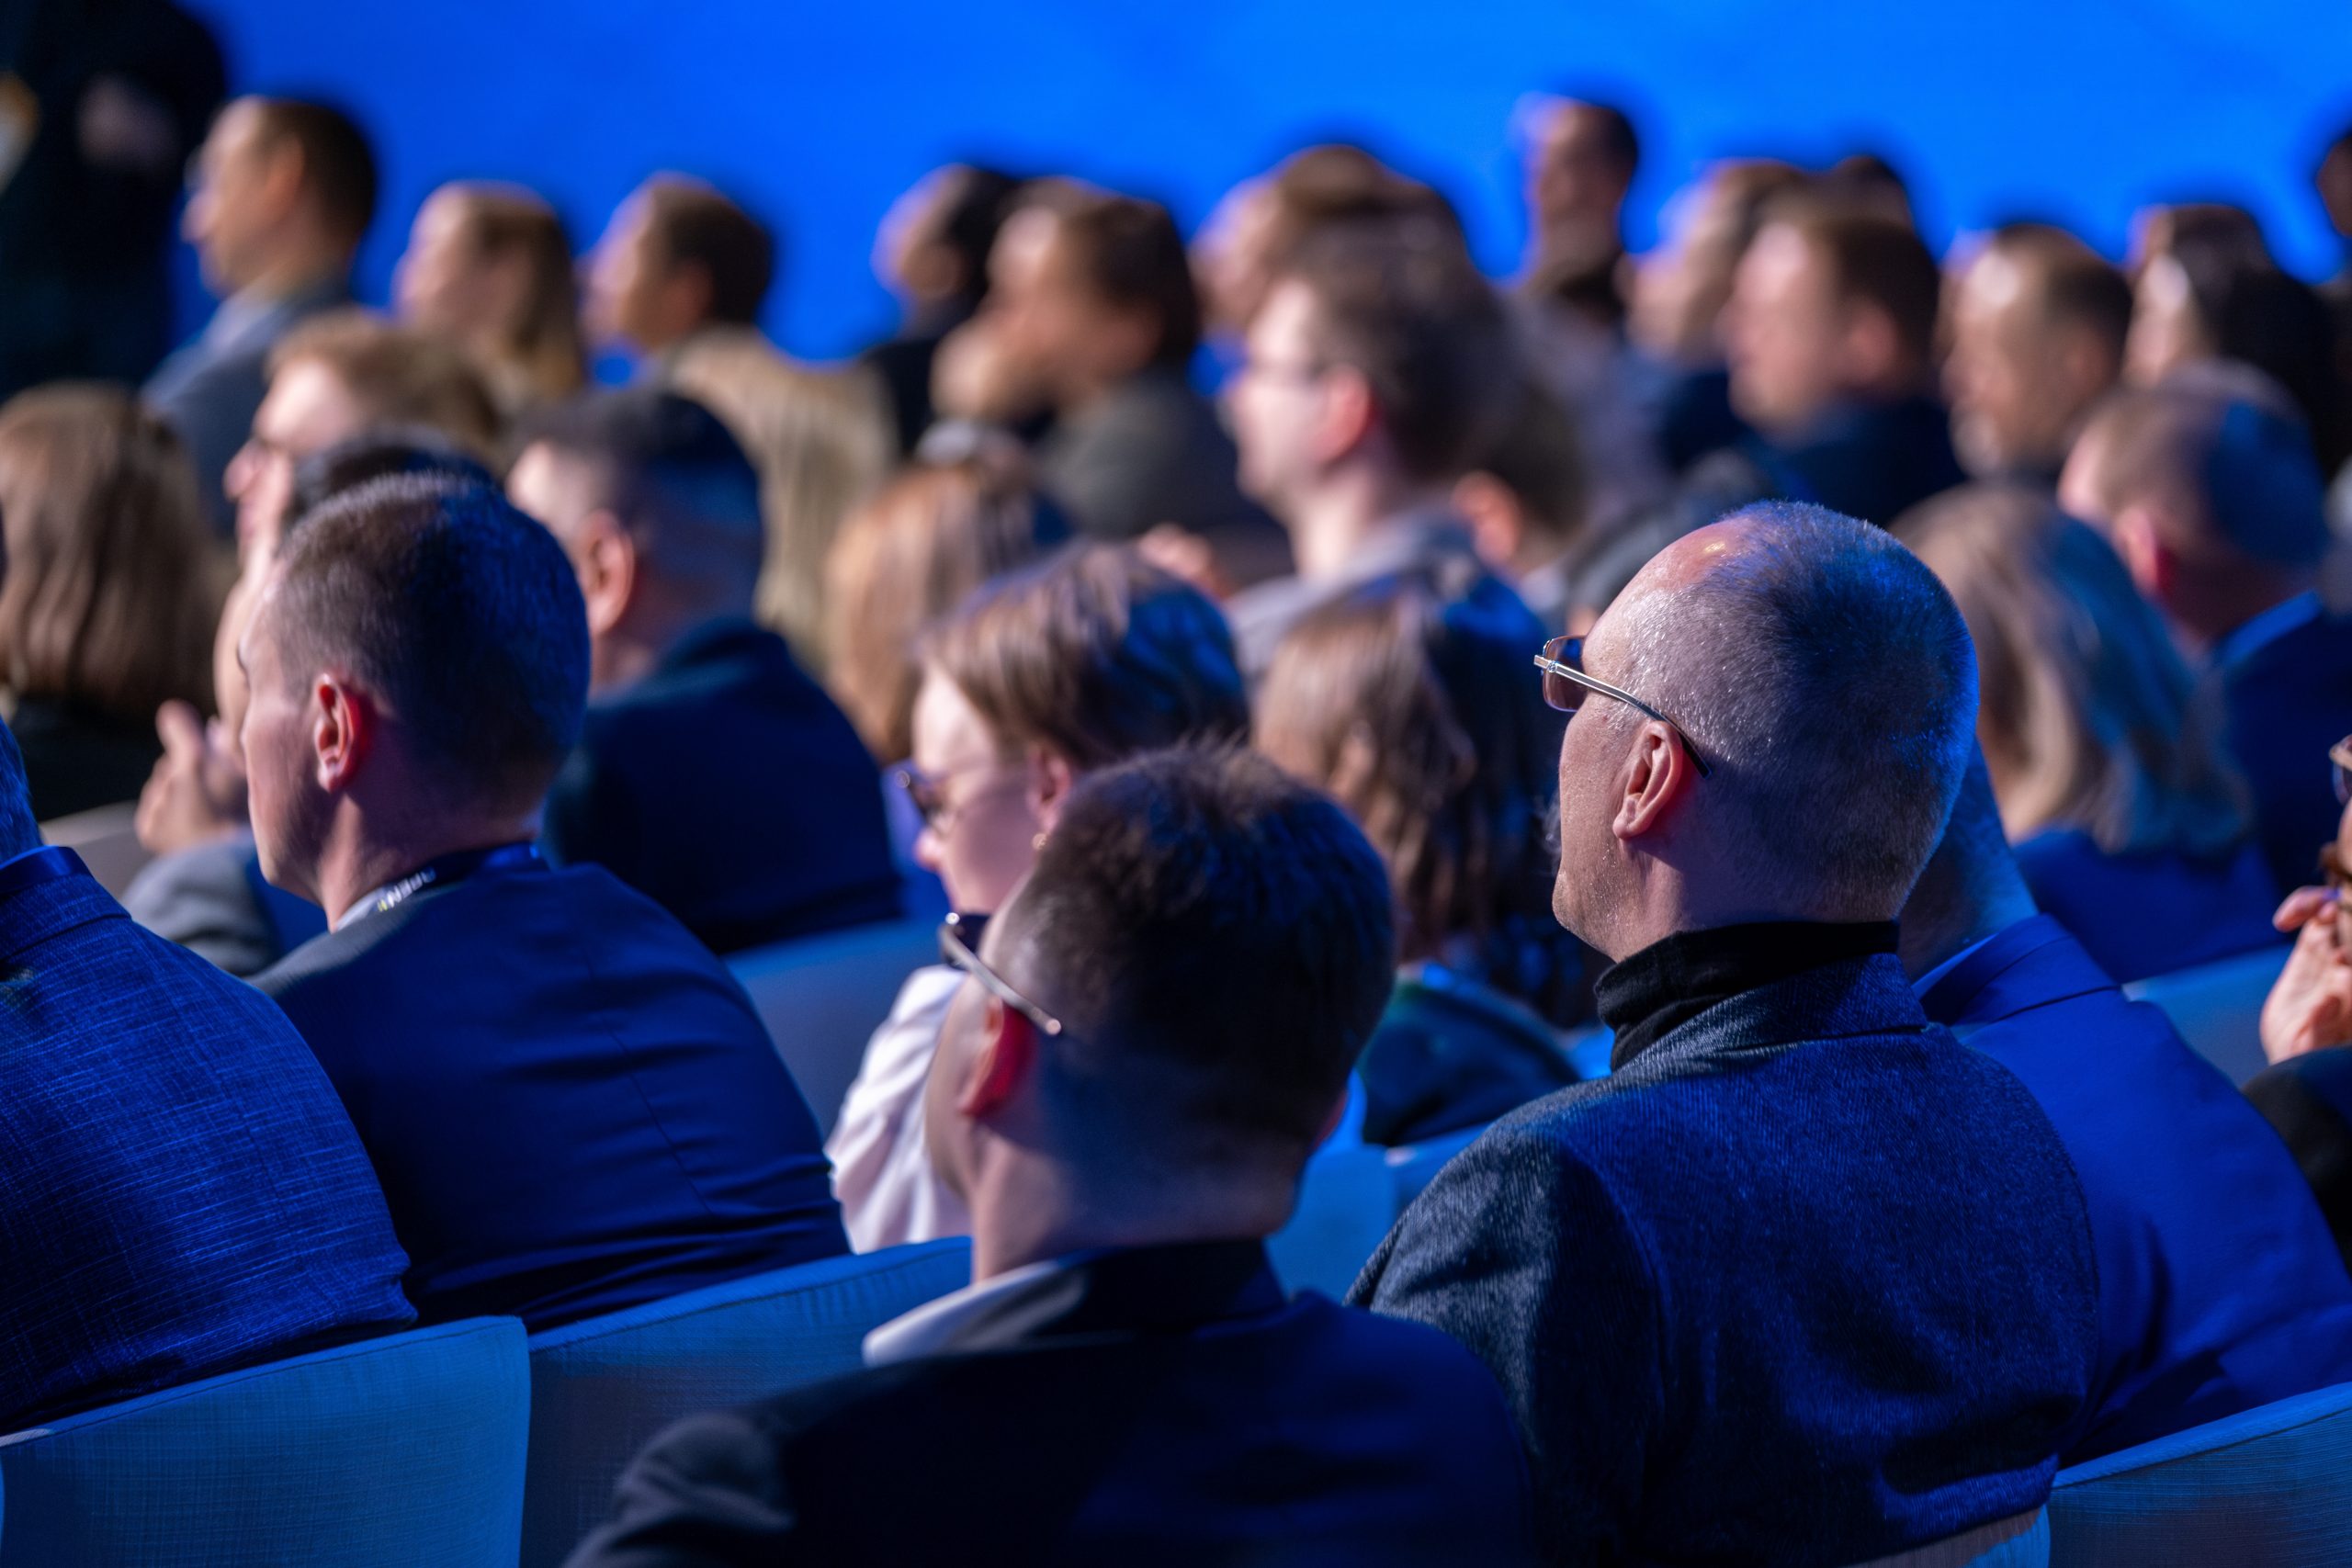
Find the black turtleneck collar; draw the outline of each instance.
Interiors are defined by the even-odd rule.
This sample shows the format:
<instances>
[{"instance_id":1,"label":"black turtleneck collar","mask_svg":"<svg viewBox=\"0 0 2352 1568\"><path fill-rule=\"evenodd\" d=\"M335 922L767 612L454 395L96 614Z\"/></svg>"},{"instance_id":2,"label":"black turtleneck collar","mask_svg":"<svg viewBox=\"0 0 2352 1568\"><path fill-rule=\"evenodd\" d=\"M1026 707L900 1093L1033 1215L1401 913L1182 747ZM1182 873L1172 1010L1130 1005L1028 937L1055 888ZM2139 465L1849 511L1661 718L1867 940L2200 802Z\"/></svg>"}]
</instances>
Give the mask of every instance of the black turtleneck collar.
<instances>
[{"instance_id":1,"label":"black turtleneck collar","mask_svg":"<svg viewBox=\"0 0 2352 1568\"><path fill-rule=\"evenodd\" d=\"M1774 920L1677 933L1634 953L1600 974L1594 991L1600 1017L1612 1030L1611 1069L1622 1068L1671 1031L1721 1001L1829 964L1896 952L1896 925L1893 921L1849 923Z\"/></svg>"}]
</instances>

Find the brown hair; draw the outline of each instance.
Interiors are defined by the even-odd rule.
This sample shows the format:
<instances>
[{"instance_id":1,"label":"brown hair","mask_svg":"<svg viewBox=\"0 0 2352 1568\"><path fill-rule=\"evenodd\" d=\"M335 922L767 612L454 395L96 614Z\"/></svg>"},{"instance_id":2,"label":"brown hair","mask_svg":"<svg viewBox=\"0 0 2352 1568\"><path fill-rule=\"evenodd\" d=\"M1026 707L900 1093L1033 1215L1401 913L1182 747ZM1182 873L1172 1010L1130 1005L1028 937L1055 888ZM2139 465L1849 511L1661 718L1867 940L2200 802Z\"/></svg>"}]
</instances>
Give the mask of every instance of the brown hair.
<instances>
[{"instance_id":1,"label":"brown hair","mask_svg":"<svg viewBox=\"0 0 2352 1568\"><path fill-rule=\"evenodd\" d=\"M295 361L314 360L328 368L371 413L370 423L424 426L447 434L474 455L488 459L496 455L501 423L494 403L481 378L459 350L431 334L382 320L360 309L332 311L310 320L280 340L270 355L268 367L273 378Z\"/></svg>"},{"instance_id":2,"label":"brown hair","mask_svg":"<svg viewBox=\"0 0 2352 1568\"><path fill-rule=\"evenodd\" d=\"M2045 320L2072 325L2090 333L2116 365L2122 362L2132 308L2132 288L2122 274L2076 236L2062 229L2033 223L2012 223L1996 231L1987 248L2023 268Z\"/></svg>"},{"instance_id":3,"label":"brown hair","mask_svg":"<svg viewBox=\"0 0 2352 1568\"><path fill-rule=\"evenodd\" d=\"M1150 363L1182 369L1201 342L1202 310L1182 235L1168 209L1156 202L1063 181L1040 181L1018 206L1037 208L1053 215L1059 242L1083 288L1114 309L1148 310L1158 322L1159 335Z\"/></svg>"},{"instance_id":4,"label":"brown hair","mask_svg":"<svg viewBox=\"0 0 2352 1568\"><path fill-rule=\"evenodd\" d=\"M2062 515L2040 491L2007 485L1976 485L1929 502L1900 521L1900 533L1947 585L1969 626L1980 671L1979 739L2000 784L2002 817L2012 840L2053 828L2084 830L2109 854L2166 849L2203 858L2223 853L2243 840L2248 825L2245 789L2223 753L2218 691L2194 676L2112 549L2094 530Z\"/></svg>"},{"instance_id":5,"label":"brown hair","mask_svg":"<svg viewBox=\"0 0 2352 1568\"><path fill-rule=\"evenodd\" d=\"M503 363L486 368L492 378L508 378L530 402L554 401L576 392L587 379L580 329L577 277L570 239L557 213L537 194L518 186L469 182L444 187L457 199L463 244L478 257L520 256L528 276L528 290L520 318L507 324L499 347Z\"/></svg>"},{"instance_id":6,"label":"brown hair","mask_svg":"<svg viewBox=\"0 0 2352 1568\"><path fill-rule=\"evenodd\" d=\"M209 708L212 632L224 587L188 455L169 425L121 391L103 387L60 385L23 393L0 409L0 530L5 530L5 580L0 580L0 649L6 683L17 696L64 699L129 720L152 719L159 704L176 697Z\"/></svg>"},{"instance_id":7,"label":"brown hair","mask_svg":"<svg viewBox=\"0 0 2352 1568\"><path fill-rule=\"evenodd\" d=\"M1322 358L1352 368L1367 381L1385 434L1404 468L1416 479L1438 482L1458 477L1508 415L1517 368L1504 310L1492 288L1470 261L1458 234L1425 219L1329 224L1304 242L1282 276L1306 288L1315 301L1311 335Z\"/></svg>"},{"instance_id":8,"label":"brown hair","mask_svg":"<svg viewBox=\"0 0 2352 1568\"><path fill-rule=\"evenodd\" d=\"M1932 355L1940 303L1941 274L1934 256L1911 226L1874 211L1855 209L1809 192L1797 192L1770 207L1766 225L1783 225L1797 232L1826 265L1833 293L1841 302L1867 302L1883 311L1894 326L1901 347L1913 362L1925 366Z\"/></svg>"},{"instance_id":9,"label":"brown hair","mask_svg":"<svg viewBox=\"0 0 2352 1568\"><path fill-rule=\"evenodd\" d=\"M379 172L366 134L351 117L330 104L286 98L254 97L255 124L264 145L291 143L300 162L302 185L322 218L339 237L356 244L371 223L379 197Z\"/></svg>"},{"instance_id":10,"label":"brown hair","mask_svg":"<svg viewBox=\"0 0 2352 1568\"><path fill-rule=\"evenodd\" d=\"M878 761L892 763L910 754L912 712L922 675L914 651L920 629L955 607L984 581L1033 559L1046 534L1066 532L1017 459L976 457L953 463L919 464L905 470L845 519L826 560L824 603L827 683Z\"/></svg>"},{"instance_id":11,"label":"brown hair","mask_svg":"<svg viewBox=\"0 0 2352 1568\"><path fill-rule=\"evenodd\" d=\"M1423 582L1391 577L1311 613L1280 644L1258 696L1256 739L1261 750L1293 773L1331 793L1362 826L1387 863L1405 959L1439 958L1461 937L1478 947L1490 983L1563 1017L1575 1004L1563 985L1576 978L1575 960L1521 965L1510 954L1537 937L1558 955L1570 947L1548 913L1555 863L1548 840L1562 728L1527 669L1529 637L1523 608L1483 594L1442 599Z\"/></svg>"},{"instance_id":12,"label":"brown hair","mask_svg":"<svg viewBox=\"0 0 2352 1568\"><path fill-rule=\"evenodd\" d=\"M1221 611L1201 592L1116 545L1073 546L1040 565L988 583L922 639L922 662L954 683L1005 750L1043 745L1083 772L1140 752L1188 741L1246 740L1250 718L1229 630Z\"/></svg>"},{"instance_id":13,"label":"brown hair","mask_svg":"<svg viewBox=\"0 0 2352 1568\"><path fill-rule=\"evenodd\" d=\"M671 266L691 265L700 269L709 281L708 319L720 323L748 325L754 321L774 278L776 247L771 231L734 201L704 183L674 175L657 175L643 186L649 235L662 258Z\"/></svg>"}]
</instances>

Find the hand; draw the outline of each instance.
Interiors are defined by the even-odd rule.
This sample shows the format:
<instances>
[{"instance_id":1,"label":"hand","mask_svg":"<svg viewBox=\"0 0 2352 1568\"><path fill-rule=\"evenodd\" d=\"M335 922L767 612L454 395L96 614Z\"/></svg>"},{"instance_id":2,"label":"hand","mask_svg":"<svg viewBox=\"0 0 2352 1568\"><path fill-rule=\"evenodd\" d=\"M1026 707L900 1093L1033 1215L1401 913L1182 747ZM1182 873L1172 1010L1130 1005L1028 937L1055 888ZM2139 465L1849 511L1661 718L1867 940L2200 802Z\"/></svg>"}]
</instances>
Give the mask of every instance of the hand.
<instances>
[{"instance_id":1,"label":"hand","mask_svg":"<svg viewBox=\"0 0 2352 1568\"><path fill-rule=\"evenodd\" d=\"M218 721L204 722L190 705L177 700L164 704L157 715L157 729L164 750L140 797L134 828L141 844L153 854L164 856L241 831L247 824L246 777L233 745Z\"/></svg>"},{"instance_id":2,"label":"hand","mask_svg":"<svg viewBox=\"0 0 2352 1568\"><path fill-rule=\"evenodd\" d=\"M2352 951L2344 942L2338 897L2327 888L2303 887L2288 896L2273 919L2279 931L2297 932L2295 945L2281 974L2266 1000L2260 1017L2260 1038L2267 1060L2275 1063L2315 1050L2352 1043Z\"/></svg>"},{"instance_id":3,"label":"hand","mask_svg":"<svg viewBox=\"0 0 2352 1568\"><path fill-rule=\"evenodd\" d=\"M1188 583L1219 602L1230 597L1234 590L1208 541L1174 523L1161 523L1145 533L1135 542L1137 554L1148 563Z\"/></svg>"}]
</instances>

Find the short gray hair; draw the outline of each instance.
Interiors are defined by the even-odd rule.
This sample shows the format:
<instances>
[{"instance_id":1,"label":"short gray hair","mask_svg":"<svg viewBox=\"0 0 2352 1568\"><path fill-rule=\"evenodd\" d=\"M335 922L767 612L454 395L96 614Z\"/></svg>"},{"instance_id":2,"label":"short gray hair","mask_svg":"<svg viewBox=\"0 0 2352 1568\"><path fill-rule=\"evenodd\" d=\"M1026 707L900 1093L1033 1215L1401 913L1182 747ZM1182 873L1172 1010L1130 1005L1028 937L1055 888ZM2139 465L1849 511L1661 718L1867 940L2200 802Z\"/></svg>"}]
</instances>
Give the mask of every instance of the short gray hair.
<instances>
[{"instance_id":1,"label":"short gray hair","mask_svg":"<svg viewBox=\"0 0 2352 1568\"><path fill-rule=\"evenodd\" d=\"M1880 528L1816 505L1771 501L1743 508L1724 519L1755 525L1747 544L1680 592L1651 591L1629 604L1627 682L1683 728L1713 770L1703 788L1725 793L1750 818L1757 879L1826 910L1898 910L1936 844L1973 750L1977 695L1975 659L1965 624L1948 592L1919 559Z\"/></svg>"}]
</instances>

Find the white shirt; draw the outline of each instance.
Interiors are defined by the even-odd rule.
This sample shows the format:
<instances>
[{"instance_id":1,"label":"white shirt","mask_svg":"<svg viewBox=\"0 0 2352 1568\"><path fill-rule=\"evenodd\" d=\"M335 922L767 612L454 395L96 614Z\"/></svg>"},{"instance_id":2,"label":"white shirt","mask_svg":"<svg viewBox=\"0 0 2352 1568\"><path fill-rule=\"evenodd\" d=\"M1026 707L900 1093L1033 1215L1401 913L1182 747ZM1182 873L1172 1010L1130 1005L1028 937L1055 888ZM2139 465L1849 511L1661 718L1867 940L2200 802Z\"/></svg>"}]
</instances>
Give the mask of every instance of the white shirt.
<instances>
[{"instance_id":1,"label":"white shirt","mask_svg":"<svg viewBox=\"0 0 2352 1568\"><path fill-rule=\"evenodd\" d=\"M874 1329L863 1340L863 1359L868 1367L882 1366L934 1354L972 1318L1006 1299L1019 1297L1053 1280L1089 1255L1081 1254L1068 1258L1048 1259L1017 1268L930 1302Z\"/></svg>"},{"instance_id":2,"label":"white shirt","mask_svg":"<svg viewBox=\"0 0 2352 1568\"><path fill-rule=\"evenodd\" d=\"M902 987L888 1016L870 1038L858 1075L850 1087L825 1149L833 1165L833 1184L852 1247L862 1254L896 1245L968 1235L971 1221L964 1203L940 1180L930 1161L924 1135L923 1094L945 1012L965 976L951 965L931 965L914 971Z\"/></svg>"}]
</instances>

